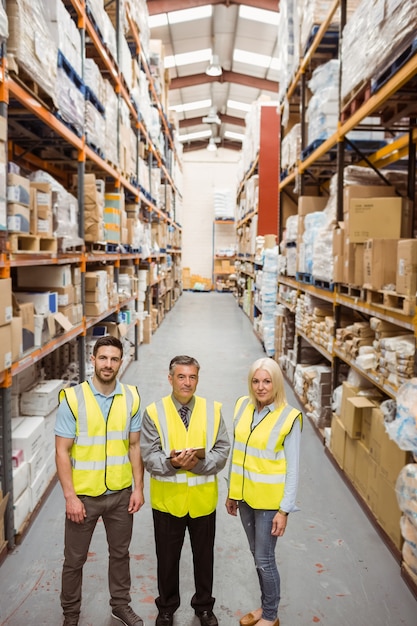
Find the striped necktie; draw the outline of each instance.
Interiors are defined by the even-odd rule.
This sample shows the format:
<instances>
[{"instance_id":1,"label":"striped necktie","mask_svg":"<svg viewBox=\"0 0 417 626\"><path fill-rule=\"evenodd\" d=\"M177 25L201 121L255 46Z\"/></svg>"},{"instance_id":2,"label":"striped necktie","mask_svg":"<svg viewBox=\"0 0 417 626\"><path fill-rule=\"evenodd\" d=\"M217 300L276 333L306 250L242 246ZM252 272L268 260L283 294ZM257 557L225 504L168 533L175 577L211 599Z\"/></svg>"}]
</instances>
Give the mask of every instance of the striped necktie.
<instances>
[{"instance_id":1,"label":"striped necktie","mask_svg":"<svg viewBox=\"0 0 417 626\"><path fill-rule=\"evenodd\" d=\"M181 418L186 428L188 428L188 412L189 410L187 406L184 405L180 407L180 408L178 411Z\"/></svg>"}]
</instances>

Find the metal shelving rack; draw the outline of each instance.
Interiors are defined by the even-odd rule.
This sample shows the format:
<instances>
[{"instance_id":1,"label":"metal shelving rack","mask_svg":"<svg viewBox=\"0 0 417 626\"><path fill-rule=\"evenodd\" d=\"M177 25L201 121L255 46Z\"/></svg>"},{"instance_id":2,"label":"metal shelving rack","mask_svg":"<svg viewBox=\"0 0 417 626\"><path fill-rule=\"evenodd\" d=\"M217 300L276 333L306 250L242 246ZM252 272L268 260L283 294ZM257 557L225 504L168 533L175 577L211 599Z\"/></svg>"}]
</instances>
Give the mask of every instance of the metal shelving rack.
<instances>
[{"instance_id":1,"label":"metal shelving rack","mask_svg":"<svg viewBox=\"0 0 417 626\"><path fill-rule=\"evenodd\" d=\"M291 191L297 182L302 196L307 178L313 168L312 181L322 189L326 189L326 177L319 178L320 161L331 151L336 151L337 156L335 169L338 179L337 220L343 220L343 170L345 162L347 134L354 129L367 117L382 112L403 88L411 83L415 85L417 73L417 54L413 54L397 71L393 72L383 85L365 101L347 118L341 117L337 130L307 156L299 161L293 170L285 175L279 183L280 192L291 196ZM375 304L361 301L344 293L335 285L334 291L322 290L313 285L306 284L290 277L279 276L278 282L293 289L298 293L309 293L324 301L332 303L336 325L340 315L341 306L367 316L374 316L417 334L416 316ZM416 111L407 132L373 153L359 156L356 164L372 168L376 171L403 158L408 158L408 188L407 195L413 207L411 224L415 224L415 194L417 130L415 126L417 115ZM334 0L325 19L318 30L295 75L286 92L288 100L294 98L298 99L302 129L302 150L306 147L304 141L306 90L306 74L314 69L314 57L337 9L340 9L340 41L346 20L347 0ZM334 348L331 353L319 346L306 334L298 330L298 335L302 337L323 356L333 367L333 388L338 384L340 363L345 363L364 377L388 397L395 398L397 390L361 368L344 355L340 350ZM381 531L381 535L394 554L399 559L398 549L392 545L387 535ZM349 484L371 520L373 516L352 485ZM402 569L402 573L410 587L416 592L415 586ZM294 312L293 307L283 301L279 302ZM324 434L319 432L321 438Z\"/></svg>"},{"instance_id":2,"label":"metal shelving rack","mask_svg":"<svg viewBox=\"0 0 417 626\"><path fill-rule=\"evenodd\" d=\"M83 201L84 177L87 162L98 173L112 180L115 190L123 189L126 194L141 206L142 212L150 220L162 221L181 232L180 226L175 222L175 199L179 194L172 176L172 159L178 160L174 145L170 127L161 103L156 93L147 60L140 45L140 36L131 16L127 13L130 29L129 37L136 43L136 54L147 75L152 95L161 118L165 140L165 155L155 146L133 103L123 78L117 66L102 43L95 28L87 14L86 0L66 0L65 5L71 11L79 29L85 55L87 36L89 41L89 49L102 69L110 77L116 93L129 107L132 127L136 132L138 140L143 140L147 146L150 162L155 164L162 170L164 183L174 190L174 218L171 217L147 198L135 182L86 144L85 137L80 137L55 116L42 101L35 97L18 78L7 71L5 45L0 65L0 115L7 118L10 102L14 103L35 121L39 128L48 128L56 142L72 147L76 152L76 159L68 159L62 167L49 163L20 144L9 142L9 159L15 159L29 169L44 169L68 186L69 176L76 173L78 182L78 212L79 234L83 239L84 211ZM13 494L11 416L11 387L12 377L71 340L77 338L79 342L80 354L85 354L86 331L136 298L129 298L94 318L83 317L82 322L70 330L54 338L45 345L35 349L26 354L8 370L0 372L0 473L4 493L10 493L5 518L5 535L10 549L15 544L15 530L13 526ZM141 258L139 253L91 254L83 247L79 252L48 254L11 254L5 238L0 256L0 278L11 277L11 268L25 265L60 264L66 263L80 265L82 279L89 263L105 262L114 264L117 274L121 262L128 261L134 264L137 274ZM138 331L135 323L135 358L138 358ZM85 377L85 363L81 358L80 367L80 378ZM116 10L119 16L122 4L116 0ZM167 253L161 254L154 258L165 259ZM84 290L82 281L82 303L84 308ZM180 248L171 251L180 254ZM137 175L140 162L137 158Z\"/></svg>"}]
</instances>

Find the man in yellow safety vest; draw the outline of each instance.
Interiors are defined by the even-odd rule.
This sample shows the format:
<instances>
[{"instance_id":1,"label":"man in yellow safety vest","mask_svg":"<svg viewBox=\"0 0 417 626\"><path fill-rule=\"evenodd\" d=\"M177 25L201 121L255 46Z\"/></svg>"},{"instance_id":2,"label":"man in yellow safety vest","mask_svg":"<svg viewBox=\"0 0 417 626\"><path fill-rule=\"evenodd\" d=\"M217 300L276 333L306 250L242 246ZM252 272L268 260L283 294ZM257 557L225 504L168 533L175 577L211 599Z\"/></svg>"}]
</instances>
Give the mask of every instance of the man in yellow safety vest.
<instances>
[{"instance_id":1,"label":"man in yellow safety vest","mask_svg":"<svg viewBox=\"0 0 417 626\"><path fill-rule=\"evenodd\" d=\"M140 396L135 386L121 384L117 379L123 356L123 347L119 339L111 336L100 337L94 346L91 359L95 370L92 378L74 387L70 387L61 391L55 429L57 470L66 503L65 538L65 557L62 575L61 603L64 615L64 626L77 626L81 606L82 572L93 533L98 520L101 516L105 525L109 549L109 585L112 616L126 626L143 626L143 621L129 605L131 584L129 548L133 524L133 514L143 506L143 465L140 452Z\"/></svg>"},{"instance_id":2,"label":"man in yellow safety vest","mask_svg":"<svg viewBox=\"0 0 417 626\"><path fill-rule=\"evenodd\" d=\"M226 464L230 446L226 429L221 413L221 404L194 395L197 386L200 366L195 358L183 355L174 357L170 362L168 379L172 387L172 394L148 406L144 412L141 436L141 446L143 462L151 477L150 490L153 514L157 561L157 573L159 597L155 599L158 610L156 626L172 626L174 614L180 604L179 579L179 566L182 547L187 527L190 537L194 567L195 592L191 600L191 605L202 626L217 626L218 622L213 612L214 599L212 595L216 504L218 497L217 474Z\"/></svg>"}]
</instances>

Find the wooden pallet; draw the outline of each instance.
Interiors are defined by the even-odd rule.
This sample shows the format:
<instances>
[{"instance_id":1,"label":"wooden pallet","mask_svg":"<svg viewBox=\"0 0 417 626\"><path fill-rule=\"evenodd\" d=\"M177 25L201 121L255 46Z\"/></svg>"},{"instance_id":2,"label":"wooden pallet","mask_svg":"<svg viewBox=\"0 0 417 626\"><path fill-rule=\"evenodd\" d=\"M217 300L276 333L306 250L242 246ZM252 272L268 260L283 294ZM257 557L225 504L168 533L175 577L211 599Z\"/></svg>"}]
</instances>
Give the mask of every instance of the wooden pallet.
<instances>
[{"instance_id":1,"label":"wooden pallet","mask_svg":"<svg viewBox=\"0 0 417 626\"><path fill-rule=\"evenodd\" d=\"M53 237L43 237L36 235L32 235L16 233L9 234L10 252L14 254L52 254L57 252L57 240Z\"/></svg>"},{"instance_id":2,"label":"wooden pallet","mask_svg":"<svg viewBox=\"0 0 417 626\"><path fill-rule=\"evenodd\" d=\"M369 99L372 94L371 89L371 80L364 80L349 93L343 100L341 114L340 118L342 123L346 121Z\"/></svg>"},{"instance_id":3,"label":"wooden pallet","mask_svg":"<svg viewBox=\"0 0 417 626\"><path fill-rule=\"evenodd\" d=\"M373 290L367 289L367 303L373 306L379 306L389 310L404 314L404 315L409 316L414 315L416 307L416 298L397 294L396 292L389 291Z\"/></svg>"},{"instance_id":4,"label":"wooden pallet","mask_svg":"<svg viewBox=\"0 0 417 626\"><path fill-rule=\"evenodd\" d=\"M9 62L9 73L11 78L28 92L42 104L47 109L54 112L56 109L56 103L53 96L49 93L39 84L35 81L32 75L28 73L24 67L14 58L11 64Z\"/></svg>"},{"instance_id":5,"label":"wooden pallet","mask_svg":"<svg viewBox=\"0 0 417 626\"><path fill-rule=\"evenodd\" d=\"M356 286L348 284L339 284L338 290L341 295L345 295L357 301L366 302L367 298L366 289L360 286Z\"/></svg>"}]
</instances>

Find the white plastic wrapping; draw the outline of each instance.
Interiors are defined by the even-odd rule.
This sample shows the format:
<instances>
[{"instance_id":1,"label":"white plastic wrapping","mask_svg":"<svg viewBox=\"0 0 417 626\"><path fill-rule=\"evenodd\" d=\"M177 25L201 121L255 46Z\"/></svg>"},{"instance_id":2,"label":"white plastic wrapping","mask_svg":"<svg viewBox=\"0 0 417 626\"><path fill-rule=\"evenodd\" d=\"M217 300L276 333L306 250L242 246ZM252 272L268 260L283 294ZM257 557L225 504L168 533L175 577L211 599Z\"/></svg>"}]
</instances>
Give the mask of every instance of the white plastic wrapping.
<instances>
[{"instance_id":1,"label":"white plastic wrapping","mask_svg":"<svg viewBox=\"0 0 417 626\"><path fill-rule=\"evenodd\" d=\"M278 99L281 103L298 66L300 57L299 50L299 37L300 39L298 0L281 0L280 5L280 18L278 30L278 40L281 44L278 48L279 76L279 88Z\"/></svg>"},{"instance_id":2,"label":"white plastic wrapping","mask_svg":"<svg viewBox=\"0 0 417 626\"><path fill-rule=\"evenodd\" d=\"M42 0L7 0L7 10L9 18L9 38L7 44L8 63L10 68L18 72L20 66L51 98L56 106L56 97L57 53L57 47L51 36L45 17L45 11Z\"/></svg>"},{"instance_id":3,"label":"white plastic wrapping","mask_svg":"<svg viewBox=\"0 0 417 626\"><path fill-rule=\"evenodd\" d=\"M84 103L85 105L84 93L74 83L61 66L57 71L56 91L59 114L63 120L74 128L79 136L82 136L84 125Z\"/></svg>"},{"instance_id":4,"label":"white plastic wrapping","mask_svg":"<svg viewBox=\"0 0 417 626\"><path fill-rule=\"evenodd\" d=\"M389 437L395 441L401 450L409 450L416 454L417 452L417 378L412 378L401 386L398 391L396 400L397 406L395 419L390 422L385 422L385 427Z\"/></svg>"},{"instance_id":5,"label":"white plastic wrapping","mask_svg":"<svg viewBox=\"0 0 417 626\"><path fill-rule=\"evenodd\" d=\"M342 72L341 95L342 100L347 102L366 81L378 77L414 39L417 27L417 5L414 0L375 0L371 3L367 0L362 0L343 30L342 53Z\"/></svg>"},{"instance_id":6,"label":"white plastic wrapping","mask_svg":"<svg viewBox=\"0 0 417 626\"><path fill-rule=\"evenodd\" d=\"M8 37L9 35L9 29L8 18L5 10L2 3L1 5L0 3L0 43L4 42Z\"/></svg>"},{"instance_id":7,"label":"white plastic wrapping","mask_svg":"<svg viewBox=\"0 0 417 626\"><path fill-rule=\"evenodd\" d=\"M413 524L413 525L417 527L417 464L411 463L403 467L398 476L396 483L396 490L397 498L400 510L404 513Z\"/></svg>"}]
</instances>

